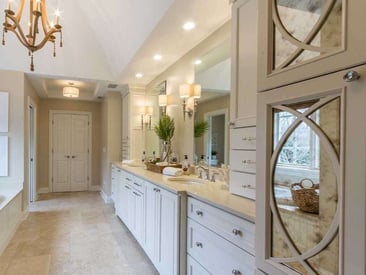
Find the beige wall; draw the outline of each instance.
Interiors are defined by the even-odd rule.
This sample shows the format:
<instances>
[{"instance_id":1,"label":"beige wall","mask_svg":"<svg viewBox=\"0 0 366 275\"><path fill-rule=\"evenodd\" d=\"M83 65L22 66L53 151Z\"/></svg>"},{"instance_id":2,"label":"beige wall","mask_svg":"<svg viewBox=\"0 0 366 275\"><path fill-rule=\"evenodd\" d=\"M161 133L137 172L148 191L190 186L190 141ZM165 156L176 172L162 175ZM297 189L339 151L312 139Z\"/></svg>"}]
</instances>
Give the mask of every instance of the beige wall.
<instances>
[{"instance_id":1,"label":"beige wall","mask_svg":"<svg viewBox=\"0 0 366 275\"><path fill-rule=\"evenodd\" d=\"M179 97L179 85L186 83L194 83L195 72L194 61L199 57L204 55L221 44L225 40L230 37L231 31L231 26L229 21L221 27L189 52L150 83L147 87L146 91L149 92L160 83L165 80L167 81L167 87L168 101L167 114L175 118L176 131L172 142L175 149L179 155L180 159L183 159L183 155L187 154L192 161L194 152L193 129L193 119L186 118L184 122L182 111L182 101Z\"/></svg>"},{"instance_id":2,"label":"beige wall","mask_svg":"<svg viewBox=\"0 0 366 275\"><path fill-rule=\"evenodd\" d=\"M114 92L108 92L101 104L101 144L102 148L101 163L101 179L102 189L105 194L109 196L111 192L110 163L113 161L121 161L122 129L122 98L120 93Z\"/></svg>"},{"instance_id":3,"label":"beige wall","mask_svg":"<svg viewBox=\"0 0 366 275\"><path fill-rule=\"evenodd\" d=\"M24 73L11 71L0 71L0 91L9 92L9 133L0 133L2 135L9 135L9 160L8 164L9 169L9 173L8 177L0 177L0 182L10 182L15 184L24 183L24 107Z\"/></svg>"},{"instance_id":4,"label":"beige wall","mask_svg":"<svg viewBox=\"0 0 366 275\"><path fill-rule=\"evenodd\" d=\"M37 178L38 188L48 188L49 184L49 110L77 111L92 112L92 179L91 186L99 186L101 177L100 175L101 151L101 104L97 102L73 100L53 99L41 99L38 110L38 157Z\"/></svg>"},{"instance_id":5,"label":"beige wall","mask_svg":"<svg viewBox=\"0 0 366 275\"><path fill-rule=\"evenodd\" d=\"M29 158L30 160L29 153L29 105L31 101L35 108L35 113L37 113L39 104L39 98L32 86L30 84L26 77L24 80L24 188L23 205L27 206L29 202Z\"/></svg>"}]
</instances>

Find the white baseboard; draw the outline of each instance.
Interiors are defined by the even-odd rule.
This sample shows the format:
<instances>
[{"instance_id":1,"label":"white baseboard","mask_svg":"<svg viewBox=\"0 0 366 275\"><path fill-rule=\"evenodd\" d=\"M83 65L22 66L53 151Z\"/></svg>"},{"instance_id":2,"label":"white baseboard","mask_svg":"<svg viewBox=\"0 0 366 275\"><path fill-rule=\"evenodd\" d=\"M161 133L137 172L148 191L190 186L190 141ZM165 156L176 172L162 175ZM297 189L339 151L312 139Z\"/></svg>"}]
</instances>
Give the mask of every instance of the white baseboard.
<instances>
[{"instance_id":1,"label":"white baseboard","mask_svg":"<svg viewBox=\"0 0 366 275\"><path fill-rule=\"evenodd\" d=\"M39 188L38 193L39 194L44 194L49 193L49 188L45 187L41 188Z\"/></svg>"},{"instance_id":2,"label":"white baseboard","mask_svg":"<svg viewBox=\"0 0 366 275\"><path fill-rule=\"evenodd\" d=\"M112 204L113 202L112 198L105 193L103 189L100 191L100 194L103 200L106 204Z\"/></svg>"},{"instance_id":3,"label":"white baseboard","mask_svg":"<svg viewBox=\"0 0 366 275\"><path fill-rule=\"evenodd\" d=\"M100 191L101 190L100 185L92 185L89 187L89 191Z\"/></svg>"}]
</instances>

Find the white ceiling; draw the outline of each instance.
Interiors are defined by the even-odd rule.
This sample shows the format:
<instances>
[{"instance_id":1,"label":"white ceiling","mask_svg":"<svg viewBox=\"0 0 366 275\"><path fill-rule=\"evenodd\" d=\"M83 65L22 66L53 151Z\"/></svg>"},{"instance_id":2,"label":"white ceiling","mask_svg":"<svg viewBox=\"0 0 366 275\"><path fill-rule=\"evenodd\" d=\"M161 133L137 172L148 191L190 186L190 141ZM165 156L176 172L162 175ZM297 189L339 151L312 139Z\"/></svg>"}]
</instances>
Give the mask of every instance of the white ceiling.
<instances>
[{"instance_id":1,"label":"white ceiling","mask_svg":"<svg viewBox=\"0 0 366 275\"><path fill-rule=\"evenodd\" d=\"M230 18L230 6L228 0L118 0L45 0L50 20L56 8L61 9L61 18L60 23L63 27L63 48L57 47L57 58L52 57L52 45L47 45L35 54L35 72L30 72L28 53L11 32L5 35L6 45L0 47L0 69L22 71L26 72L31 84L42 97L62 98L62 87L66 85L71 81L80 89L80 99L93 100L99 96L103 96L107 90L122 90L126 84L141 85L146 85L219 27ZM188 32L180 28L186 20L193 20L196 24L196 28ZM152 60L153 55L158 53L164 57L159 61ZM141 72L144 76L138 80L135 76L136 72ZM117 88L113 89L107 88L108 84L118 84ZM5 9L6 1L2 1ZM3 13L0 21L4 20Z\"/></svg>"}]
</instances>

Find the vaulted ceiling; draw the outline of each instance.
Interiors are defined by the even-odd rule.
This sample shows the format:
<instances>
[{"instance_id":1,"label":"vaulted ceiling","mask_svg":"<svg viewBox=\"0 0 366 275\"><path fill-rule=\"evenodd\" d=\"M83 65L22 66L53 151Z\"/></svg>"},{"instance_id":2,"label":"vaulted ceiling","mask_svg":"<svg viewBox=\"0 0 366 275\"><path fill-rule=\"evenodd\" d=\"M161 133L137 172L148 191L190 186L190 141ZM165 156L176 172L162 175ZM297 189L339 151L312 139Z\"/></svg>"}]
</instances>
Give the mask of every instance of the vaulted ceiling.
<instances>
[{"instance_id":1,"label":"vaulted ceiling","mask_svg":"<svg viewBox=\"0 0 366 275\"><path fill-rule=\"evenodd\" d=\"M45 0L50 19L57 8L61 11L61 18L60 23L63 28L63 48L56 48L57 58L52 57L53 50L52 45L47 45L34 55L35 71L30 73L29 66L30 60L27 51L19 42L12 33L5 33L6 46L0 46L0 69L22 71L26 72L29 80L40 96L46 98L54 98L61 97L63 87L71 81L80 88L81 99L93 100L99 96L103 96L108 90L120 90L128 84L145 86L152 80L224 23L230 18L230 6L228 0L104 0ZM188 20L193 20L196 24L196 28L188 32L183 30L181 25ZM163 58L159 61L153 60L154 54L161 54ZM137 72L143 73L142 79L134 77ZM117 88L108 88L108 84L117 84ZM4 20L3 13L0 20Z\"/></svg>"}]
</instances>

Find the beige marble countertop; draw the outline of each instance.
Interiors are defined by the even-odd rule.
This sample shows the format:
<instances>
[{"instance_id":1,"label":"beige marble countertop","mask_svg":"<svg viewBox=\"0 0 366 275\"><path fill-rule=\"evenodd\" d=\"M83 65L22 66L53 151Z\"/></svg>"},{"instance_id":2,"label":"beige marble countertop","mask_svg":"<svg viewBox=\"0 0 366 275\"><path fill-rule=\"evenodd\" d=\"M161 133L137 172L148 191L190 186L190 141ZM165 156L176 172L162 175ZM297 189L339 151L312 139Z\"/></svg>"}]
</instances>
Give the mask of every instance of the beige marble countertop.
<instances>
[{"instance_id":1,"label":"beige marble countertop","mask_svg":"<svg viewBox=\"0 0 366 275\"><path fill-rule=\"evenodd\" d=\"M121 162L113 162L113 164L122 169L144 179L164 188L174 193L180 193L184 192L189 196L193 197L238 216L246 219L252 222L255 222L255 201L231 194L227 189L223 183L216 182L216 183L209 182L201 184L189 184L177 181L170 181L168 176L146 170L144 167L134 167L122 164Z\"/></svg>"}]
</instances>

